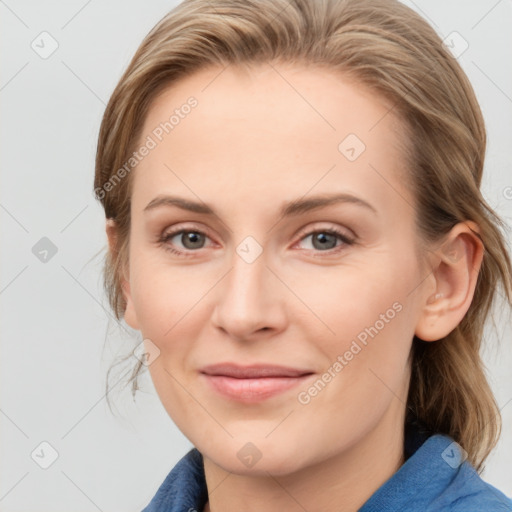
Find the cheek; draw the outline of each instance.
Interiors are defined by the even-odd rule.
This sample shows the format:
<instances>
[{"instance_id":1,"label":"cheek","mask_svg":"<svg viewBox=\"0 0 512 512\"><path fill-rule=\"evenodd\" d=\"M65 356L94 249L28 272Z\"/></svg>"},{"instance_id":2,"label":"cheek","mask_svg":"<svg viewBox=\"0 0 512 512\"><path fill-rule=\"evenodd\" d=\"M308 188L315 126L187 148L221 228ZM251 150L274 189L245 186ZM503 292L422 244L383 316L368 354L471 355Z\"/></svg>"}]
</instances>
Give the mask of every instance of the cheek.
<instances>
[{"instance_id":1,"label":"cheek","mask_svg":"<svg viewBox=\"0 0 512 512\"><path fill-rule=\"evenodd\" d=\"M324 317L335 333L332 337L332 346L336 348L337 342L341 339L349 343L353 340L357 340L363 345L371 339L382 339L380 344L384 346L386 339L391 338L399 343L399 333L403 331L403 323L407 324L408 315L404 312L410 302L408 295L411 290L409 283L414 280L408 278L412 273L409 269L402 267L394 271L392 265L382 263L378 266L370 269L370 265L343 271L344 275L335 280L331 280L331 287L334 291L325 295L322 305L319 301L315 305L318 312L323 312Z\"/></svg>"},{"instance_id":2,"label":"cheek","mask_svg":"<svg viewBox=\"0 0 512 512\"><path fill-rule=\"evenodd\" d=\"M408 325L406 308L394 303L396 308L383 308L384 320L375 316L373 311L361 311L358 317L346 318L346 322L354 334L338 338L337 346L329 345L329 360L319 380L329 380L325 385L317 380L299 397L305 405L303 410L313 423L319 415L330 418L337 429L341 429L349 437L355 425L362 429L369 428L380 418L392 403L406 403L406 393L409 377L408 358L414 330ZM351 422L345 422L348 414ZM380 312L382 308L376 307L375 311ZM340 318L340 329L344 328ZM383 305L388 305L385 299Z\"/></svg>"},{"instance_id":3,"label":"cheek","mask_svg":"<svg viewBox=\"0 0 512 512\"><path fill-rule=\"evenodd\" d=\"M380 254L375 265L368 262L363 266L355 266L349 277L338 279L335 286L339 291L331 294L323 312L329 311L329 316L332 320L332 329L336 334L332 336L321 336L325 343L324 348L329 357L328 365L336 376L338 383L334 388L344 389L351 388L354 396L365 397L369 403L374 403L378 396L390 392L386 387L397 391L408 375L407 362L415 329L415 307L413 290L419 274L412 257L407 258L404 252L401 258L393 257L393 250L386 254ZM351 401L350 396L342 399Z\"/></svg>"},{"instance_id":4,"label":"cheek","mask_svg":"<svg viewBox=\"0 0 512 512\"><path fill-rule=\"evenodd\" d=\"M173 268L159 262L145 260L143 257L135 258L133 278L131 282L132 299L143 334L150 338L150 334L159 338L164 338L185 315L192 313L191 309L208 291L209 279L197 279L190 275L186 268Z\"/></svg>"}]
</instances>

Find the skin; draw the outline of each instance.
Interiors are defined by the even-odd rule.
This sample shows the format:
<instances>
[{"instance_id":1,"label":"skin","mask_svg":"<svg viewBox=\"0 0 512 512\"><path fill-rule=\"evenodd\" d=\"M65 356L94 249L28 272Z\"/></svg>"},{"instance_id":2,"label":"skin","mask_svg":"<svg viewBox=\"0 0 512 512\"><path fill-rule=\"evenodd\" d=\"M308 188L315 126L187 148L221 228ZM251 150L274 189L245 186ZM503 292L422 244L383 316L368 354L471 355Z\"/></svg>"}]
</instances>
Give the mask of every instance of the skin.
<instances>
[{"instance_id":1,"label":"skin","mask_svg":"<svg viewBox=\"0 0 512 512\"><path fill-rule=\"evenodd\" d=\"M203 455L209 498L205 511L355 511L403 464L403 424L410 373L409 356L413 335L434 343L455 328L470 306L482 257L482 247L471 223L457 224L441 243L422 251L414 220L414 199L405 184L406 163L399 145L404 128L383 99L338 73L309 67L260 65L244 71L233 67L204 69L167 88L152 104L144 123L141 141L192 95L199 103L133 170L129 262L124 272L123 289L127 303L125 321L161 352L148 367L157 392L171 419ZM271 363L309 369L315 374L304 384L258 403L239 403L217 394L198 376L201 366L227 361L243 364ZM298 395L318 380L366 327L373 326L397 302L402 308L306 405L299 402ZM353 203L339 203L287 218L278 214L284 202L338 192L349 193L368 202L375 210ZM210 204L216 215L196 213L165 205L145 212L144 208L156 197L167 194ZM356 134L367 148L351 162L337 148L347 134ZM263 250L259 257L249 264L235 250L250 235ZM195 246L179 233L163 244L158 238L173 227L206 234ZM323 247L313 232L334 228L357 240L351 246L334 236ZM236 453L250 441L262 457L251 468L241 462ZM111 250L116 251L116 226L111 221L106 225ZM165 249L171 246L190 255L182 258Z\"/></svg>"}]
</instances>

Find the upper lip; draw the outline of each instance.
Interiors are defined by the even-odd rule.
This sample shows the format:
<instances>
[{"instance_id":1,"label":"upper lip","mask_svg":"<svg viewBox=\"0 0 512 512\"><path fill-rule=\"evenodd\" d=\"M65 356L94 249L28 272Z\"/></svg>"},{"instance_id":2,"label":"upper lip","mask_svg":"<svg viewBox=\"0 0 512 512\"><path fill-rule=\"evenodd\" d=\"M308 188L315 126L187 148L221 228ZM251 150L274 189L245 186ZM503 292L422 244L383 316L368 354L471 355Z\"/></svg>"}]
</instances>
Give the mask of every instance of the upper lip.
<instances>
[{"instance_id":1,"label":"upper lip","mask_svg":"<svg viewBox=\"0 0 512 512\"><path fill-rule=\"evenodd\" d=\"M222 363L203 367L200 371L205 374L215 376L225 376L237 378L252 378L275 377L298 377L304 375L313 373L312 371L304 369L300 369L276 365L264 364L255 364L248 366L243 366L232 363Z\"/></svg>"}]
</instances>

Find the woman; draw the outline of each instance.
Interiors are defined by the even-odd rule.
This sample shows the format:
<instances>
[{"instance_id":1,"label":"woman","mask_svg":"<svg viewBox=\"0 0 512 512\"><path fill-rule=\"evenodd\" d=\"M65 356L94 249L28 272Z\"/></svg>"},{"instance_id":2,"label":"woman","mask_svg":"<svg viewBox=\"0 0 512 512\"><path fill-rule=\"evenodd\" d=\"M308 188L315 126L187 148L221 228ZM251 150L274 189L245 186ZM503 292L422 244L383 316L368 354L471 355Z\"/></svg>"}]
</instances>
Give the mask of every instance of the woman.
<instances>
[{"instance_id":1,"label":"woman","mask_svg":"<svg viewBox=\"0 0 512 512\"><path fill-rule=\"evenodd\" d=\"M105 209L109 247L104 279L114 313L143 335L145 346L134 376L146 365L166 412L195 447L172 470L145 511L254 511L512 510L512 501L478 476L500 433L499 412L478 356L485 322L500 285L510 305L512 301L511 263L497 217L480 194L486 138L482 116L468 79L433 29L413 11L394 0L185 0L158 23L141 45L110 99L100 130L94 191Z\"/></svg>"}]
</instances>

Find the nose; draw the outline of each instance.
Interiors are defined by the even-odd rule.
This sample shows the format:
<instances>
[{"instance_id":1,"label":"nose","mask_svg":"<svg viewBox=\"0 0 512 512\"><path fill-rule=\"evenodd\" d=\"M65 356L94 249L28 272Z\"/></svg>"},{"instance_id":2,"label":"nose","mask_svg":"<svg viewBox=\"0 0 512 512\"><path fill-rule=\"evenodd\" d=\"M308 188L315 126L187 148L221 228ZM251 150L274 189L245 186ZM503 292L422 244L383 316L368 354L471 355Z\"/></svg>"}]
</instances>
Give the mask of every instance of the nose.
<instances>
[{"instance_id":1,"label":"nose","mask_svg":"<svg viewBox=\"0 0 512 512\"><path fill-rule=\"evenodd\" d=\"M231 262L231 267L227 274L216 287L215 306L212 315L212 321L215 326L237 340L252 340L265 336L271 336L283 330L286 324L284 301L286 290L283 284L276 276L276 271L269 268L265 251L254 261L249 263L241 257L235 250Z\"/></svg>"}]
</instances>

